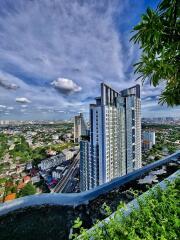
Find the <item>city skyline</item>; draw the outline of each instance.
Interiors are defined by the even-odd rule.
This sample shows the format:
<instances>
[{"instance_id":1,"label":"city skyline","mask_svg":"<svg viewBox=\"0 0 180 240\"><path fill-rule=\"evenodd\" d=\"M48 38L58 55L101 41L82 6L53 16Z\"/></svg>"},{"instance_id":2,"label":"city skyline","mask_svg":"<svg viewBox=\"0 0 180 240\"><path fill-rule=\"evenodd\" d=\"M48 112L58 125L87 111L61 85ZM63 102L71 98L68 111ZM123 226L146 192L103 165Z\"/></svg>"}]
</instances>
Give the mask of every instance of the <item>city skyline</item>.
<instances>
[{"instance_id":1,"label":"city skyline","mask_svg":"<svg viewBox=\"0 0 180 240\"><path fill-rule=\"evenodd\" d=\"M71 1L59 0L49 1L1 0L0 17L0 113L0 119L17 120L52 120L69 119L79 112L83 112L86 118L88 118L88 107L90 102L94 99L98 92L98 87L101 82L105 82L112 87L119 90L130 87L141 81L135 82L136 77L133 72L133 64L137 61L140 54L139 48L129 41L133 27L140 21L140 15L145 11L148 6L153 8L157 5L159 1L146 1L136 2L129 0L122 2L116 0L110 1ZM158 105L158 98L161 91L161 87L152 88L147 81L141 89L142 95L142 116L147 118L158 113L158 117L165 116L180 117L179 107L169 108Z\"/></svg>"}]
</instances>

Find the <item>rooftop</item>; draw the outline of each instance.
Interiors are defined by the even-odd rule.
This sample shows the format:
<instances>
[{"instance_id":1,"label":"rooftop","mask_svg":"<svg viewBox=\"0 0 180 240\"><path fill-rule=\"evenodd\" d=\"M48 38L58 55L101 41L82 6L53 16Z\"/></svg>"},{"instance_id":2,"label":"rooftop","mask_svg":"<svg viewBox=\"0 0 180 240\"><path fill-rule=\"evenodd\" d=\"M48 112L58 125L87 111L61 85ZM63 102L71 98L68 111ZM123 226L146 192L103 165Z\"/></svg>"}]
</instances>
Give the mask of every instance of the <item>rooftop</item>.
<instances>
[{"instance_id":1,"label":"rooftop","mask_svg":"<svg viewBox=\"0 0 180 240\"><path fill-rule=\"evenodd\" d=\"M12 193L6 196L4 201L7 202L5 201L10 201L15 199L16 197L16 193Z\"/></svg>"}]
</instances>

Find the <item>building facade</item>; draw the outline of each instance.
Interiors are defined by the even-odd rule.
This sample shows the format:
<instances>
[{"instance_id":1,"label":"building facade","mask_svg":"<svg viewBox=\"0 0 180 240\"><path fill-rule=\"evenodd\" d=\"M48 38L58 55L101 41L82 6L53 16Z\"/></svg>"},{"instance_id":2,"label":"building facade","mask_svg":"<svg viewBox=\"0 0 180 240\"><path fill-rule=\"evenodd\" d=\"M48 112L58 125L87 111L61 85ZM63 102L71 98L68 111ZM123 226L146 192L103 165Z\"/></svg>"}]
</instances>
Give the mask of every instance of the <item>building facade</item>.
<instances>
[{"instance_id":1,"label":"building facade","mask_svg":"<svg viewBox=\"0 0 180 240\"><path fill-rule=\"evenodd\" d=\"M81 141L80 146L80 168L83 169L80 176L81 188L82 191L90 189L107 182L117 177L122 176L132 171L141 167L141 125L140 102L140 86L138 85L120 92L114 90L102 82L101 87L101 96L96 99L96 104L90 104L90 127L89 140Z\"/></svg>"},{"instance_id":2,"label":"building facade","mask_svg":"<svg viewBox=\"0 0 180 240\"><path fill-rule=\"evenodd\" d=\"M65 156L63 153L61 153L57 155L46 159L41 161L40 166L41 170L45 170L49 169L53 167L55 167L59 165L63 162L66 161L66 157Z\"/></svg>"},{"instance_id":3,"label":"building facade","mask_svg":"<svg viewBox=\"0 0 180 240\"><path fill-rule=\"evenodd\" d=\"M80 113L80 115L75 116L74 119L74 142L80 142L81 136L86 135L86 133L87 127L82 113Z\"/></svg>"},{"instance_id":4,"label":"building facade","mask_svg":"<svg viewBox=\"0 0 180 240\"><path fill-rule=\"evenodd\" d=\"M143 151L146 151L152 148L153 145L155 145L155 132L153 131L143 131L142 136L142 147Z\"/></svg>"},{"instance_id":5,"label":"building facade","mask_svg":"<svg viewBox=\"0 0 180 240\"><path fill-rule=\"evenodd\" d=\"M85 191L89 189L89 180L90 174L89 170L90 164L89 166L90 150L90 143L88 139L84 139L80 141L80 189L83 191Z\"/></svg>"}]
</instances>

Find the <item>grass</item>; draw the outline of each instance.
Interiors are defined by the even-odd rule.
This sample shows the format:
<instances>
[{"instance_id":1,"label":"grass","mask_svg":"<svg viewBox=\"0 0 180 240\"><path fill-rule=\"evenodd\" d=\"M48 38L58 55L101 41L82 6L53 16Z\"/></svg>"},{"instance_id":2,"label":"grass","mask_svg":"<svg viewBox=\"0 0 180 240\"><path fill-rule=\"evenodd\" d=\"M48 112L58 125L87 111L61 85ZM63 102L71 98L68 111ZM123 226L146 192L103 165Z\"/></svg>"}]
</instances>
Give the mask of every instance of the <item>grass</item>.
<instances>
[{"instance_id":1,"label":"grass","mask_svg":"<svg viewBox=\"0 0 180 240\"><path fill-rule=\"evenodd\" d=\"M140 239L149 240L173 240L180 239L180 207L180 176L174 182L168 183L168 187L164 190L163 190L158 187L156 192L150 191L150 195L146 196L144 200L138 200L139 205L139 209L134 209L129 215L125 217L122 212L118 209L114 217L112 217L108 223L103 221L101 225L95 225L93 231L87 233L86 229L82 228L82 222L80 219L76 220L76 221L73 227L76 233L72 235L72 238L77 239L80 233L82 237L79 239L90 239L97 240L101 239L114 240L142 240Z\"/></svg>"}]
</instances>

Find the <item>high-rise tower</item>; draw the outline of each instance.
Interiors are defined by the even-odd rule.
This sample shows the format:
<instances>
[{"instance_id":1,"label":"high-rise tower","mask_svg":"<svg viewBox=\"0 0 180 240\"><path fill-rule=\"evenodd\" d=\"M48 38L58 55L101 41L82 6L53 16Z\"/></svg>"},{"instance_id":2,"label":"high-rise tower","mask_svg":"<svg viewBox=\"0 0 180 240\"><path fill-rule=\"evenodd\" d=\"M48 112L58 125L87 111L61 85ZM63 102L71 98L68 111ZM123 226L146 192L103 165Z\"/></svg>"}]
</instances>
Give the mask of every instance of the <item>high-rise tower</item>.
<instances>
[{"instance_id":1,"label":"high-rise tower","mask_svg":"<svg viewBox=\"0 0 180 240\"><path fill-rule=\"evenodd\" d=\"M87 127L82 113L80 113L80 114L74 117L74 142L80 142L81 136L86 135Z\"/></svg>"},{"instance_id":2,"label":"high-rise tower","mask_svg":"<svg viewBox=\"0 0 180 240\"><path fill-rule=\"evenodd\" d=\"M84 187L81 183L81 190L87 190L109 181L116 177L124 175L136 169L141 167L141 126L140 103L140 86L138 85L120 92L114 90L102 82L101 87L101 97L96 98L96 104L90 104L90 140L85 142L81 143L80 163L81 169L86 169L83 175L81 171L81 182L85 182ZM86 146L88 149L86 156L83 151L82 146Z\"/></svg>"}]
</instances>

